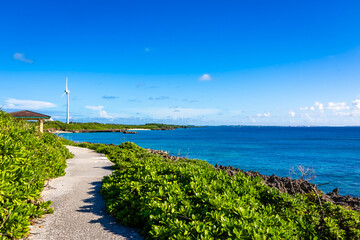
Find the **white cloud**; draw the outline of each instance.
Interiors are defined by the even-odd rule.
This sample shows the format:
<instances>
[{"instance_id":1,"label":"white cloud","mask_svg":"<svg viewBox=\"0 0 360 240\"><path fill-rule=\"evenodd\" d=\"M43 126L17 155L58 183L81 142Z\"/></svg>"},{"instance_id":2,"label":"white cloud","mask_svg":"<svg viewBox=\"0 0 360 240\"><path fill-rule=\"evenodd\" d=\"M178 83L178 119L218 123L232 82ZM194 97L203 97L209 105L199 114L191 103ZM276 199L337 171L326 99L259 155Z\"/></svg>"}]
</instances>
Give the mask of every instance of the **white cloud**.
<instances>
[{"instance_id":1,"label":"white cloud","mask_svg":"<svg viewBox=\"0 0 360 240\"><path fill-rule=\"evenodd\" d=\"M319 102L315 102L314 106L318 108L321 112L324 110L324 105L323 104Z\"/></svg>"},{"instance_id":2,"label":"white cloud","mask_svg":"<svg viewBox=\"0 0 360 240\"><path fill-rule=\"evenodd\" d=\"M296 113L293 111L289 111L289 115L292 117L295 117Z\"/></svg>"},{"instance_id":3,"label":"white cloud","mask_svg":"<svg viewBox=\"0 0 360 240\"><path fill-rule=\"evenodd\" d=\"M328 102L328 104L324 104L320 102L315 102L312 106L308 107L301 107L300 110L306 112L297 114L297 119L303 120L307 120L310 124L329 125L341 125L345 124L344 121L350 121L354 124L359 125L359 120L352 117L360 116L360 99L356 99L352 102L352 106L350 106L345 102ZM292 116L291 111L290 110L289 114L292 118ZM345 120L346 116L349 120Z\"/></svg>"},{"instance_id":4,"label":"white cloud","mask_svg":"<svg viewBox=\"0 0 360 240\"><path fill-rule=\"evenodd\" d=\"M104 110L103 111L104 107L105 106L98 105L100 106L86 106L84 107L92 110L97 111L99 112L99 116L102 118L106 118L108 119L113 117L111 116Z\"/></svg>"},{"instance_id":5,"label":"white cloud","mask_svg":"<svg viewBox=\"0 0 360 240\"><path fill-rule=\"evenodd\" d=\"M199 81L210 81L211 80L211 76L208 74L203 74L199 79Z\"/></svg>"},{"instance_id":6,"label":"white cloud","mask_svg":"<svg viewBox=\"0 0 360 240\"><path fill-rule=\"evenodd\" d=\"M319 102L315 102L313 106L307 107L300 107L299 109L302 111L306 111L310 110L311 111L315 111L317 109L321 112L325 111L324 110L324 104L323 104Z\"/></svg>"},{"instance_id":7,"label":"white cloud","mask_svg":"<svg viewBox=\"0 0 360 240\"><path fill-rule=\"evenodd\" d=\"M357 99L353 101L352 104L355 109L360 109L360 99Z\"/></svg>"},{"instance_id":8,"label":"white cloud","mask_svg":"<svg viewBox=\"0 0 360 240\"><path fill-rule=\"evenodd\" d=\"M14 59L17 60L28 63L33 63L33 60L31 59L26 58L23 53L15 53L13 56Z\"/></svg>"},{"instance_id":9,"label":"white cloud","mask_svg":"<svg viewBox=\"0 0 360 240\"><path fill-rule=\"evenodd\" d=\"M329 102L327 108L327 109L335 111L340 111L347 110L351 107L347 106L346 102L335 103L333 102Z\"/></svg>"},{"instance_id":10,"label":"white cloud","mask_svg":"<svg viewBox=\"0 0 360 240\"><path fill-rule=\"evenodd\" d=\"M6 100L5 99L6 105L3 107L6 109L20 109L37 110L41 109L46 108L56 107L56 105L52 103L48 102L41 101L27 100L21 100L10 98Z\"/></svg>"},{"instance_id":11,"label":"white cloud","mask_svg":"<svg viewBox=\"0 0 360 240\"><path fill-rule=\"evenodd\" d=\"M338 110L339 112L335 112L335 115L340 116L348 116L355 117L360 115L360 99L354 99L356 100L352 101L352 109L349 111L345 112L341 112ZM341 110L346 110L351 108L349 106L345 106L346 108Z\"/></svg>"},{"instance_id":12,"label":"white cloud","mask_svg":"<svg viewBox=\"0 0 360 240\"><path fill-rule=\"evenodd\" d=\"M271 116L270 112L268 112L266 113L260 114L256 114L257 117L270 117Z\"/></svg>"}]
</instances>

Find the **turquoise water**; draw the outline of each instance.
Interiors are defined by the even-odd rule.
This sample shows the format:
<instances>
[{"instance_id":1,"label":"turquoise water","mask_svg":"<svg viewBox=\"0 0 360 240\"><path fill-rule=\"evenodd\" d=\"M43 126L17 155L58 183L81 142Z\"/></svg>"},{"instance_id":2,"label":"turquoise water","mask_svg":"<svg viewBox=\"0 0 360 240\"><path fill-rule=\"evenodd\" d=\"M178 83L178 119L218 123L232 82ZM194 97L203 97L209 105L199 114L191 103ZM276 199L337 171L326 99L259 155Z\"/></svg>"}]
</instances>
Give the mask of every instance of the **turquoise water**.
<instances>
[{"instance_id":1,"label":"turquoise water","mask_svg":"<svg viewBox=\"0 0 360 240\"><path fill-rule=\"evenodd\" d=\"M251 170L270 175L289 176L289 170L293 167L300 165L314 169L316 177L312 182L317 184L330 183L319 187L325 192L331 191L336 187L340 188L340 194L347 194L360 197L360 127L208 127L204 128L180 129L169 131L138 131L138 134L109 133L81 133L59 134L63 137L78 142L84 141L97 143L120 144L125 141L134 142L140 146L146 148L167 150L171 155L178 155L205 160L212 164L231 165L247 171Z\"/></svg>"}]
</instances>

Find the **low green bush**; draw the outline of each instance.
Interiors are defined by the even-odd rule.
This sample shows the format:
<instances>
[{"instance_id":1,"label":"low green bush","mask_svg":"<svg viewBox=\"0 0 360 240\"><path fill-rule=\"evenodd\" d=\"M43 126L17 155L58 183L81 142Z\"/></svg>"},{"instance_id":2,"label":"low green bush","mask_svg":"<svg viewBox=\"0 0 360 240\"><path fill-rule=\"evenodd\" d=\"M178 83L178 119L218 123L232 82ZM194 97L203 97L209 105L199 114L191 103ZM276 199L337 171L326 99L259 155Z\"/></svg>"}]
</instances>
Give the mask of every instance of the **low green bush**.
<instances>
[{"instance_id":1,"label":"low green bush","mask_svg":"<svg viewBox=\"0 0 360 240\"><path fill-rule=\"evenodd\" d=\"M66 158L72 157L68 150L63 146L59 138L52 134L46 133L42 134L37 132L35 127L25 121L17 120L0 110L0 239L17 239L25 236L28 232L31 219L39 217L46 213L52 212L50 206L52 202L47 202L41 201L40 195L45 183L49 179L64 175L66 166Z\"/></svg>"},{"instance_id":2,"label":"low green bush","mask_svg":"<svg viewBox=\"0 0 360 240\"><path fill-rule=\"evenodd\" d=\"M124 143L120 146L113 146L98 144L83 143L79 146L87 147L106 154L115 164L113 173L103 179L102 193L105 199L108 212L123 224L130 226L142 228L142 233L147 237L153 239L360 239L360 218L358 213L330 203L319 204L302 195L295 196L282 193L261 183L259 178L250 178L241 173L231 177L221 171L217 171L214 167L204 161L187 159L174 161L164 159L160 156L149 153L133 143Z\"/></svg>"}]
</instances>

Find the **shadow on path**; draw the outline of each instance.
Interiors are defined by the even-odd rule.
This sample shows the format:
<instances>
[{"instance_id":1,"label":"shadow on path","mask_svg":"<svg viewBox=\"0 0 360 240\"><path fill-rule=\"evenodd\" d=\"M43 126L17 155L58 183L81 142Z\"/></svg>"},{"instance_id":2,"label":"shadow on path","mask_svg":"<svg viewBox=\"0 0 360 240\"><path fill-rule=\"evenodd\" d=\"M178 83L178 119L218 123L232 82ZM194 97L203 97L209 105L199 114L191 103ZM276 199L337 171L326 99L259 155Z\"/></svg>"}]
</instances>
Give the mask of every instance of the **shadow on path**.
<instances>
[{"instance_id":1,"label":"shadow on path","mask_svg":"<svg viewBox=\"0 0 360 240\"><path fill-rule=\"evenodd\" d=\"M95 167L93 168L101 168L107 170L113 170L114 168L114 167L112 164L111 166L107 166Z\"/></svg>"},{"instance_id":2,"label":"shadow on path","mask_svg":"<svg viewBox=\"0 0 360 240\"><path fill-rule=\"evenodd\" d=\"M76 211L85 213L88 212L100 217L96 220L92 220L88 223L94 224L99 222L104 229L105 230L111 232L114 234L131 239L144 239L140 235L140 230L138 229L121 226L120 224L116 222L115 218L109 215L106 211L105 205L105 201L100 193L102 183L101 181L91 182L92 188L91 186L91 190L87 193L91 195L91 197L83 200L85 204Z\"/></svg>"}]
</instances>

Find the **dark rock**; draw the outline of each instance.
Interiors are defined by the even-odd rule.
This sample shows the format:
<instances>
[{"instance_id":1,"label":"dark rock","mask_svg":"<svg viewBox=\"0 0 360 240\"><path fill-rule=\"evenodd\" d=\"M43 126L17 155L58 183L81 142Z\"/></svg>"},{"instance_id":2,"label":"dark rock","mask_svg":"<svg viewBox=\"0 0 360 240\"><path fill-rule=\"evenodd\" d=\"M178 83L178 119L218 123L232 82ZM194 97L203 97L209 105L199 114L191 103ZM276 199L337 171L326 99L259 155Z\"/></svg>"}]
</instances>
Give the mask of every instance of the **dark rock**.
<instances>
[{"instance_id":1,"label":"dark rock","mask_svg":"<svg viewBox=\"0 0 360 240\"><path fill-rule=\"evenodd\" d=\"M229 176L233 176L240 172L252 178L256 177L260 177L263 183L269 186L277 189L281 192L292 194L305 194L312 193L316 192L319 197L321 201L330 202L344 207L350 209L360 212L360 198L354 197L348 195L344 196L339 195L339 188L334 189L332 193L325 194L317 188L316 184L313 184L303 179L292 179L288 177L279 177L274 174L271 176L261 174L257 172L251 171L246 172L242 170L237 168L235 169L231 166L220 166L215 165L215 169L225 171Z\"/></svg>"},{"instance_id":2,"label":"dark rock","mask_svg":"<svg viewBox=\"0 0 360 240\"><path fill-rule=\"evenodd\" d=\"M333 194L337 196L339 195L339 188L335 188L332 193Z\"/></svg>"},{"instance_id":3,"label":"dark rock","mask_svg":"<svg viewBox=\"0 0 360 240\"><path fill-rule=\"evenodd\" d=\"M149 153L159 155L163 157L165 159L176 161L180 159L186 159L183 157L173 156L168 154L168 152L161 150L154 150L146 148L145 148Z\"/></svg>"},{"instance_id":4,"label":"dark rock","mask_svg":"<svg viewBox=\"0 0 360 240\"><path fill-rule=\"evenodd\" d=\"M122 132L125 134L138 134L138 132L132 131L126 131L128 130Z\"/></svg>"}]
</instances>

